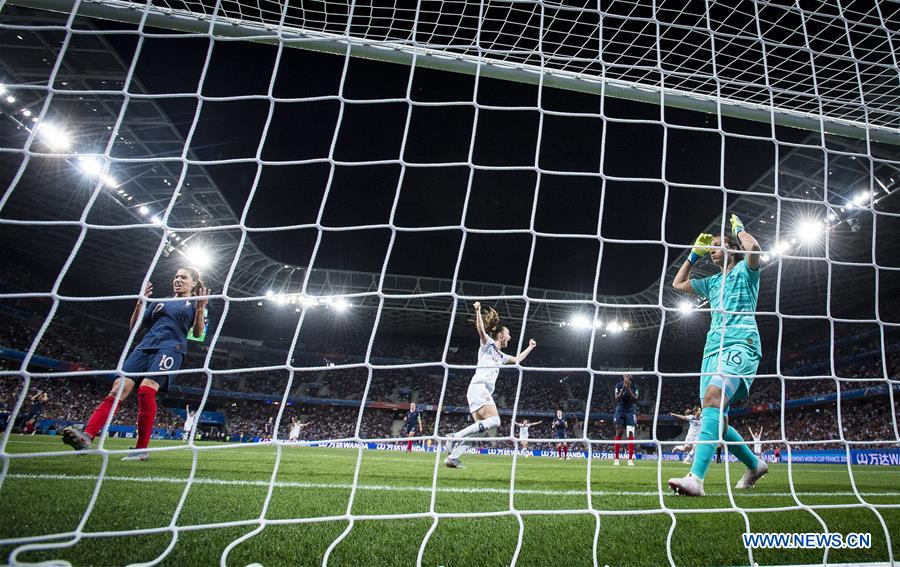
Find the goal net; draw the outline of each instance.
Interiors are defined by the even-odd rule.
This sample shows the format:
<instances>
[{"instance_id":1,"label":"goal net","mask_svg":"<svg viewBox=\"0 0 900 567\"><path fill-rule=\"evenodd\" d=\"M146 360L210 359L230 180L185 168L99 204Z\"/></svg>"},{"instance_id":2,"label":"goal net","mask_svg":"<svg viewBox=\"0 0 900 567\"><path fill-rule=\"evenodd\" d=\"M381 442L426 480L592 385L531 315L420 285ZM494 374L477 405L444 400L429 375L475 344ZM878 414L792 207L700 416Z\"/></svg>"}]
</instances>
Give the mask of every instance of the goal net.
<instances>
[{"instance_id":1,"label":"goal net","mask_svg":"<svg viewBox=\"0 0 900 567\"><path fill-rule=\"evenodd\" d=\"M900 328L900 34L900 6L892 2L678 2L641 0L561 3L525 1L313 2L0 0L0 160L1 419L0 511L13 522L0 529L0 553L8 563L452 564L732 564L893 563L900 552ZM732 214L759 243L760 292L755 314L764 353L748 396L730 407L729 420L771 470L752 492L734 489L744 470L727 441L699 499L674 497L666 480L688 474L687 417L699 404L701 362L712 316L727 314L672 286L700 233L730 236ZM127 461L146 410L122 380L110 395L118 398L89 449L75 453L59 441L65 427L83 429L118 375L140 379L125 363L142 338L141 309L171 295L173 277L188 265L199 269L210 300L175 368L162 364L147 377L161 383L147 460ZM451 436L473 423L467 389L479 359L474 303L496 310L511 336L505 353L524 357L501 370L493 395L501 426L471 436L462 469L444 467ZM635 439L622 438L615 415L617 384L627 373L637 385ZM841 540L793 540L776 550L744 538L759 533L840 535ZM719 268L701 258L692 277L712 276Z\"/></svg>"}]
</instances>

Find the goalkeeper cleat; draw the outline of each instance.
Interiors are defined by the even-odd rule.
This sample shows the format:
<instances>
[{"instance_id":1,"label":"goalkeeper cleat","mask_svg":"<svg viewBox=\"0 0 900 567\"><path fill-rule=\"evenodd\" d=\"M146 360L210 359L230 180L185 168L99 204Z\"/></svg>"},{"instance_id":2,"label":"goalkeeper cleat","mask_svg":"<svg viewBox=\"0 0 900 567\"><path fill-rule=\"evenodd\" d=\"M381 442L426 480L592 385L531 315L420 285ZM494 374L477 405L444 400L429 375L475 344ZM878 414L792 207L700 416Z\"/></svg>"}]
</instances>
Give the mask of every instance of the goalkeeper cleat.
<instances>
[{"instance_id":1,"label":"goalkeeper cleat","mask_svg":"<svg viewBox=\"0 0 900 567\"><path fill-rule=\"evenodd\" d=\"M464 466L458 459L454 459L447 457L444 462L444 465L449 468L464 468Z\"/></svg>"},{"instance_id":2,"label":"goalkeeper cleat","mask_svg":"<svg viewBox=\"0 0 900 567\"><path fill-rule=\"evenodd\" d=\"M703 482L690 474L685 477L681 478L672 478L668 480L668 485L676 494L680 495L696 497L705 495L703 484Z\"/></svg>"},{"instance_id":3,"label":"goalkeeper cleat","mask_svg":"<svg viewBox=\"0 0 900 567\"><path fill-rule=\"evenodd\" d=\"M746 489L754 487L755 483L768 472L768 464L760 459L757 466L754 470L748 469L737 483L735 487L737 489Z\"/></svg>"},{"instance_id":4,"label":"goalkeeper cleat","mask_svg":"<svg viewBox=\"0 0 900 567\"><path fill-rule=\"evenodd\" d=\"M149 452L143 451L145 452L138 452L127 455L120 460L124 461L145 461L149 459Z\"/></svg>"},{"instance_id":5,"label":"goalkeeper cleat","mask_svg":"<svg viewBox=\"0 0 900 567\"><path fill-rule=\"evenodd\" d=\"M83 431L70 426L61 429L61 433L62 441L77 451L89 450L91 447L92 438Z\"/></svg>"}]
</instances>

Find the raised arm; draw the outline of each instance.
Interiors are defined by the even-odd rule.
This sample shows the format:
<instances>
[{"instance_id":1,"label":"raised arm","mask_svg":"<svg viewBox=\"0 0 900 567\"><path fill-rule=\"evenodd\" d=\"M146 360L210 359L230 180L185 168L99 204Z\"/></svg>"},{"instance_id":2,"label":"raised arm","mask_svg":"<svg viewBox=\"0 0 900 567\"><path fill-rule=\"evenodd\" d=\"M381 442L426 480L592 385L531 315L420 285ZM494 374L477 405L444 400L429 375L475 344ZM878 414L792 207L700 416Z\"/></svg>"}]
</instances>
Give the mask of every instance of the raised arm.
<instances>
[{"instance_id":1,"label":"raised arm","mask_svg":"<svg viewBox=\"0 0 900 567\"><path fill-rule=\"evenodd\" d=\"M673 281L672 286L678 290L687 293L694 293L690 278L693 266L700 258L709 254L711 244L713 239L713 235L708 233L701 233L696 240L689 256L681 266Z\"/></svg>"},{"instance_id":2,"label":"raised arm","mask_svg":"<svg viewBox=\"0 0 900 567\"><path fill-rule=\"evenodd\" d=\"M507 363L513 364L517 364L522 362L530 353L536 346L536 340L531 339L528 346L522 351L514 357L510 357Z\"/></svg>"},{"instance_id":3,"label":"raised arm","mask_svg":"<svg viewBox=\"0 0 900 567\"><path fill-rule=\"evenodd\" d=\"M543 422L541 421L537 421L539 422L535 422L530 424L531 426L535 426L540 424Z\"/></svg>"},{"instance_id":4,"label":"raised arm","mask_svg":"<svg viewBox=\"0 0 900 567\"><path fill-rule=\"evenodd\" d=\"M205 313L206 307L208 303L208 298L204 297L211 293L211 289L202 287L198 291L198 296L205 296L202 298L198 298L196 304L196 310L193 325L193 335L198 338L202 337L205 327L206 322Z\"/></svg>"},{"instance_id":5,"label":"raised arm","mask_svg":"<svg viewBox=\"0 0 900 567\"><path fill-rule=\"evenodd\" d=\"M481 305L479 301L476 301L473 305L475 312L475 316L476 328L480 337L480 341L482 345L486 344L490 339L485 330L484 326L484 322L481 315Z\"/></svg>"},{"instance_id":6,"label":"raised arm","mask_svg":"<svg viewBox=\"0 0 900 567\"><path fill-rule=\"evenodd\" d=\"M687 421L689 419L689 415L683 415L677 414L673 412L669 412L669 415L683 421Z\"/></svg>"},{"instance_id":7,"label":"raised arm","mask_svg":"<svg viewBox=\"0 0 900 567\"><path fill-rule=\"evenodd\" d=\"M759 268L760 258L759 252L760 248L758 241L744 229L743 223L735 214L731 214L730 221L732 229L732 235L738 240L742 250L750 253L745 255L745 260L749 269L756 270Z\"/></svg>"},{"instance_id":8,"label":"raised arm","mask_svg":"<svg viewBox=\"0 0 900 567\"><path fill-rule=\"evenodd\" d=\"M133 330L135 326L140 321L143 309L142 301L138 299L130 319L129 330ZM153 292L153 287L152 282L148 282L145 286L143 295L147 297L151 297Z\"/></svg>"}]
</instances>

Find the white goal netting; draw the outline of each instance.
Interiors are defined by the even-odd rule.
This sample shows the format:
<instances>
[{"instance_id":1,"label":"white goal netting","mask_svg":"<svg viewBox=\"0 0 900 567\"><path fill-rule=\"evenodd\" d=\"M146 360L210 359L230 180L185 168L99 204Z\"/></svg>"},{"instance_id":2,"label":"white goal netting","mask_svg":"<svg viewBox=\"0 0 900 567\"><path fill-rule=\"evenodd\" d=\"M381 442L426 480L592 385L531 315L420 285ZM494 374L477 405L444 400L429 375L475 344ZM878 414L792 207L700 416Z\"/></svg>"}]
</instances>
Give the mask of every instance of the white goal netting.
<instances>
[{"instance_id":1,"label":"white goal netting","mask_svg":"<svg viewBox=\"0 0 900 567\"><path fill-rule=\"evenodd\" d=\"M900 443L896 395L900 387L900 96L900 6L892 2L656 2L607 0L595 3L424 1L406 3L0 0L3 192L0 208L3 247L42 266L33 273L10 263L0 293L4 317L22 324L4 335L2 376L7 418L0 447L0 490L14 481L91 481L76 521L61 529L3 532L0 541L7 562L58 561L82 542L163 535L170 539L141 564L171 561L181 539L195 531L244 528L216 553L221 564L236 564L235 553L271 528L343 521L323 546L321 563L327 565L365 522L420 520L428 523L415 547L417 564L428 564L443 522L501 517L514 520L508 564L526 563L529 516L583 516L589 520L590 564L607 563L605 521L649 515L666 522L657 559L684 564L678 528L703 530L696 517L737 515L742 532L764 532L761 514L802 513L813 521L793 531L833 531L836 511L865 512L877 546L866 559L895 562L898 550L896 467L870 483L869 463L896 464ZM764 506L732 490L739 470L726 466L722 483L706 488L715 505L671 499L667 486L682 428L670 415L694 404L709 308L672 289L671 282L700 231L726 235L730 214L737 214L761 244L762 281L757 316L765 354L749 400L732 414L741 431L761 429L765 455L787 464ZM211 291L209 333L172 375L167 396L224 418L239 435L199 439L204 421L198 417L184 444L150 443L151 460L190 453L187 469L126 478L114 463L130 452L113 437L122 415L110 417L89 454L96 469L67 468L75 457L69 449L29 446L19 436L43 390L76 406L98 402L106 392L95 377L121 371L139 330L105 331L109 312L137 299L147 281L162 285L182 264L199 264ZM464 392L476 364L472 303L495 306L514 335L508 353L539 343L527 361L501 373L496 396L503 423L494 436L472 439L509 466L495 483L472 486L471 493L503 496L503 507L457 507L444 498L471 489L446 481L441 445L469 419ZM639 377L638 465L655 469L650 484L604 485L613 444L611 388L625 371ZM105 526L96 511L119 482L179 485L164 521L140 527ZM536 456L556 455L548 424L559 407L569 419L571 451L584 461L578 487L549 489L524 451L517 423L543 421L528 441ZM230 485L265 491L253 518L206 520L186 512L203 487ZM409 443L434 458L420 487L395 486L378 475L377 449L405 449ZM341 482L306 481L295 448L322 444L354 453ZM260 479L215 477L215 458L253 439L271 448ZM284 490L346 490L340 513L285 513ZM371 498L370 494L427 494L427 508L408 512ZM394 423L415 397L427 424L410 439ZM801 469L832 458L841 479L829 492ZM312 426L299 440L288 440L292 416ZM92 384L89 403L75 394L81 383ZM811 561L828 562L832 550L817 550ZM265 413L272 425L248 423ZM759 560L748 547L739 561ZM24 495L7 510L29 506Z\"/></svg>"}]
</instances>

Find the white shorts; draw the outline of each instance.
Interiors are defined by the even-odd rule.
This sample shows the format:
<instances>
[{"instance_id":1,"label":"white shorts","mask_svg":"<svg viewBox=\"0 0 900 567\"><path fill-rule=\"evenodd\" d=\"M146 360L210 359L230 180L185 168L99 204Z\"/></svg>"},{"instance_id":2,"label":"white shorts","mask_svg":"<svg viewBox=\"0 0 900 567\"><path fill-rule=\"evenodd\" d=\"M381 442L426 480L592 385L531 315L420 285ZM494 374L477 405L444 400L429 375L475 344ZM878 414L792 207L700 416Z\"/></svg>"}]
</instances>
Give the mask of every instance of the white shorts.
<instances>
[{"instance_id":1,"label":"white shorts","mask_svg":"<svg viewBox=\"0 0 900 567\"><path fill-rule=\"evenodd\" d=\"M288 440L291 441L297 441L299 437L299 435L289 434Z\"/></svg>"},{"instance_id":2,"label":"white shorts","mask_svg":"<svg viewBox=\"0 0 900 567\"><path fill-rule=\"evenodd\" d=\"M520 440L522 440L524 441L529 439L529 434L527 433L520 433Z\"/></svg>"},{"instance_id":3,"label":"white shorts","mask_svg":"<svg viewBox=\"0 0 900 567\"><path fill-rule=\"evenodd\" d=\"M762 447L761 443L754 443L754 453L759 456L762 452Z\"/></svg>"},{"instance_id":4,"label":"white shorts","mask_svg":"<svg viewBox=\"0 0 900 567\"><path fill-rule=\"evenodd\" d=\"M686 444L692 444L696 441L698 437L698 433L688 433L684 442Z\"/></svg>"},{"instance_id":5,"label":"white shorts","mask_svg":"<svg viewBox=\"0 0 900 567\"><path fill-rule=\"evenodd\" d=\"M486 405L495 404L491 393L485 384L481 383L470 383L467 393L467 401L470 409L470 413L474 413Z\"/></svg>"}]
</instances>

